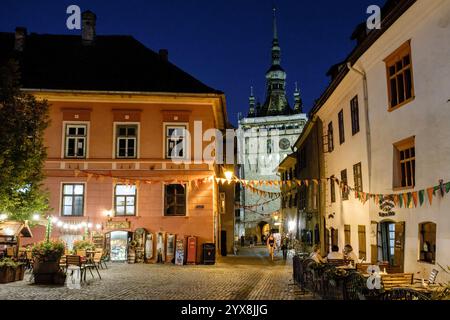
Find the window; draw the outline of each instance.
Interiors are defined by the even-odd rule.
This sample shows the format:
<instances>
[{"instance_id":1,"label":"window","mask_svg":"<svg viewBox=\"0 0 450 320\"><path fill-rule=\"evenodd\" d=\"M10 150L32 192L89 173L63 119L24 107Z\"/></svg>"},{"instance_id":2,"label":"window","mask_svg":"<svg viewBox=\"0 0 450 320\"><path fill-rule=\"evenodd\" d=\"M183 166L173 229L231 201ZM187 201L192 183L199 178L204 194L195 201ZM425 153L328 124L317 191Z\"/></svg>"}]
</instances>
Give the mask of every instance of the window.
<instances>
[{"instance_id":1,"label":"window","mask_svg":"<svg viewBox=\"0 0 450 320\"><path fill-rule=\"evenodd\" d=\"M65 158L86 158L86 147L87 125L66 125L65 146Z\"/></svg>"},{"instance_id":2,"label":"window","mask_svg":"<svg viewBox=\"0 0 450 320\"><path fill-rule=\"evenodd\" d=\"M306 207L306 196L307 190L305 186L302 186L300 190L299 199L299 208L300 210L304 210Z\"/></svg>"},{"instance_id":3,"label":"window","mask_svg":"<svg viewBox=\"0 0 450 320\"><path fill-rule=\"evenodd\" d=\"M272 146L273 140L270 138L268 138L267 141L267 154L271 154L272 152Z\"/></svg>"},{"instance_id":4,"label":"window","mask_svg":"<svg viewBox=\"0 0 450 320\"><path fill-rule=\"evenodd\" d=\"M245 154L249 154L249 137L245 137Z\"/></svg>"},{"instance_id":5,"label":"window","mask_svg":"<svg viewBox=\"0 0 450 320\"><path fill-rule=\"evenodd\" d=\"M342 191L342 195L341 193L342 200L348 200L349 196L349 192L347 187L348 185L347 174L347 170L345 169L341 171L341 175Z\"/></svg>"},{"instance_id":6,"label":"window","mask_svg":"<svg viewBox=\"0 0 450 320\"><path fill-rule=\"evenodd\" d=\"M331 201L333 204L336 200L335 189L335 183L336 183L334 179L331 179L330 180L330 189ZM331 177L333 178L335 176Z\"/></svg>"},{"instance_id":7,"label":"window","mask_svg":"<svg viewBox=\"0 0 450 320\"><path fill-rule=\"evenodd\" d=\"M351 112L352 130L352 135L354 135L360 131L359 122L359 111L358 100L358 96L356 96L351 100L350 104L351 108Z\"/></svg>"},{"instance_id":8,"label":"window","mask_svg":"<svg viewBox=\"0 0 450 320\"><path fill-rule=\"evenodd\" d=\"M62 189L63 187L62 202L62 216L83 216L84 210L84 184L63 184Z\"/></svg>"},{"instance_id":9,"label":"window","mask_svg":"<svg viewBox=\"0 0 450 320\"><path fill-rule=\"evenodd\" d=\"M299 169L305 169L307 167L306 160L306 147L304 147L299 150L298 161L299 159Z\"/></svg>"},{"instance_id":10,"label":"window","mask_svg":"<svg viewBox=\"0 0 450 320\"><path fill-rule=\"evenodd\" d=\"M436 224L432 222L425 222L419 224L419 237L420 241L419 254L419 260L424 262L435 263L436 251Z\"/></svg>"},{"instance_id":11,"label":"window","mask_svg":"<svg viewBox=\"0 0 450 320\"><path fill-rule=\"evenodd\" d=\"M354 182L354 187L356 191L358 191L362 192L363 190L362 180L361 163L358 163L353 166Z\"/></svg>"},{"instance_id":12,"label":"window","mask_svg":"<svg viewBox=\"0 0 450 320\"><path fill-rule=\"evenodd\" d=\"M386 64L388 89L389 107L390 111L405 104L414 99L414 92L413 77L410 42L409 40L388 57L384 60Z\"/></svg>"},{"instance_id":13,"label":"window","mask_svg":"<svg viewBox=\"0 0 450 320\"><path fill-rule=\"evenodd\" d=\"M164 199L165 203L164 208L164 216L186 216L186 186L182 184L168 184L164 186Z\"/></svg>"},{"instance_id":14,"label":"window","mask_svg":"<svg viewBox=\"0 0 450 320\"><path fill-rule=\"evenodd\" d=\"M363 259L366 260L366 232L365 225L358 225L358 232L359 250L359 259Z\"/></svg>"},{"instance_id":15,"label":"window","mask_svg":"<svg viewBox=\"0 0 450 320\"><path fill-rule=\"evenodd\" d=\"M166 128L166 159L184 159L186 156L186 149L187 151L186 144L186 126L182 125L175 126L173 125L167 125Z\"/></svg>"},{"instance_id":16,"label":"window","mask_svg":"<svg viewBox=\"0 0 450 320\"><path fill-rule=\"evenodd\" d=\"M344 225L344 231L345 245L351 245L351 229L350 225Z\"/></svg>"},{"instance_id":17,"label":"window","mask_svg":"<svg viewBox=\"0 0 450 320\"><path fill-rule=\"evenodd\" d=\"M331 244L332 248L334 246L338 246L338 229L335 229L331 227L330 229L331 233L330 235L331 237Z\"/></svg>"},{"instance_id":18,"label":"window","mask_svg":"<svg viewBox=\"0 0 450 320\"><path fill-rule=\"evenodd\" d=\"M342 109L338 114L338 118L339 132L339 138L340 144L343 144L345 141L344 123L344 118L343 111Z\"/></svg>"},{"instance_id":19,"label":"window","mask_svg":"<svg viewBox=\"0 0 450 320\"><path fill-rule=\"evenodd\" d=\"M115 185L115 216L132 216L136 215L136 186L122 185Z\"/></svg>"},{"instance_id":20,"label":"window","mask_svg":"<svg viewBox=\"0 0 450 320\"><path fill-rule=\"evenodd\" d=\"M116 128L117 135L116 140L116 158L136 158L137 152L137 131L138 129L137 125L118 125Z\"/></svg>"},{"instance_id":21,"label":"window","mask_svg":"<svg viewBox=\"0 0 450 320\"><path fill-rule=\"evenodd\" d=\"M333 124L331 121L328 125L328 152L332 152L334 149L333 131Z\"/></svg>"},{"instance_id":22,"label":"window","mask_svg":"<svg viewBox=\"0 0 450 320\"><path fill-rule=\"evenodd\" d=\"M414 137L403 140L404 141L394 144L394 180L394 188L413 188L415 185L415 150Z\"/></svg>"}]
</instances>

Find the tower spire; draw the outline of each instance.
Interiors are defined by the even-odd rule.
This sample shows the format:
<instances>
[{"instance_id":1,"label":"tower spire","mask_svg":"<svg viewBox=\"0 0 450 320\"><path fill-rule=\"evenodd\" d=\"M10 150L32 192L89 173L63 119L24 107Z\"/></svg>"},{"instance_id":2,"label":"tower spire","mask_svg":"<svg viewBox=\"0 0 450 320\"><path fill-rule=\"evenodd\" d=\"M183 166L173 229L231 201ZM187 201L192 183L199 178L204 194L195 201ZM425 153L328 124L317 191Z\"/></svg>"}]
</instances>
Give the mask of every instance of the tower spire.
<instances>
[{"instance_id":1,"label":"tower spire","mask_svg":"<svg viewBox=\"0 0 450 320\"><path fill-rule=\"evenodd\" d=\"M272 50L272 65L280 65L281 47L280 49L278 38L278 34L276 16L276 9L274 5L273 7L273 31Z\"/></svg>"},{"instance_id":2,"label":"tower spire","mask_svg":"<svg viewBox=\"0 0 450 320\"><path fill-rule=\"evenodd\" d=\"M249 105L249 111L248 115L249 117L253 117L256 116L255 109L255 98L253 92L253 86L250 87Z\"/></svg>"},{"instance_id":3,"label":"tower spire","mask_svg":"<svg viewBox=\"0 0 450 320\"><path fill-rule=\"evenodd\" d=\"M272 9L273 11L273 41L278 40L277 26L276 19L276 8L274 5Z\"/></svg>"},{"instance_id":4,"label":"tower spire","mask_svg":"<svg viewBox=\"0 0 450 320\"><path fill-rule=\"evenodd\" d=\"M294 100L294 113L302 113L303 109L303 104L298 87L298 83L296 81L295 83Z\"/></svg>"}]
</instances>

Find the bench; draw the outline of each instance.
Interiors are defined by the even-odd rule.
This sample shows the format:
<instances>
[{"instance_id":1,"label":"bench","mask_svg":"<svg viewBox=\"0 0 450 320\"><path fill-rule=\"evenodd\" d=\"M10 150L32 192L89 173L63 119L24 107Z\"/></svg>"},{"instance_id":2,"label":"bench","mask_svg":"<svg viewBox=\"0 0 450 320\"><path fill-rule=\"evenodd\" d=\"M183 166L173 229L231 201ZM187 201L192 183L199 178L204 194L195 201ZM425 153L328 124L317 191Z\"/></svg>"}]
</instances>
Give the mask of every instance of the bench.
<instances>
[{"instance_id":1,"label":"bench","mask_svg":"<svg viewBox=\"0 0 450 320\"><path fill-rule=\"evenodd\" d=\"M334 266L346 266L348 265L350 261L342 259L327 259L327 264Z\"/></svg>"},{"instance_id":2,"label":"bench","mask_svg":"<svg viewBox=\"0 0 450 320\"><path fill-rule=\"evenodd\" d=\"M384 288L384 290L391 290L395 288L403 287L407 287L413 284L413 273L393 273L395 274L391 274L381 275L382 284Z\"/></svg>"},{"instance_id":3,"label":"bench","mask_svg":"<svg viewBox=\"0 0 450 320\"><path fill-rule=\"evenodd\" d=\"M370 266L375 264L369 263L357 263L356 266L356 270L364 274L367 274L367 268ZM388 273L388 270L391 270L388 263L379 263L377 264L380 269L381 272L383 272L385 268L387 273ZM397 271L396 273L398 273Z\"/></svg>"}]
</instances>

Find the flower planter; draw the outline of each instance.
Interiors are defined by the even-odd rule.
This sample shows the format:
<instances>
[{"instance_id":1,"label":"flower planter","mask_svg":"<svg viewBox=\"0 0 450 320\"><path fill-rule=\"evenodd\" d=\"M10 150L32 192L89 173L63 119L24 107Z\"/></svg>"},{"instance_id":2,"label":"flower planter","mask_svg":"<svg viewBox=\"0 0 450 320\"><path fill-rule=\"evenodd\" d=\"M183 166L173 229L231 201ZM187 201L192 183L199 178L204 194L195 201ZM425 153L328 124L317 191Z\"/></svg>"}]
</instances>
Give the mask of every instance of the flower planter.
<instances>
[{"instance_id":1,"label":"flower planter","mask_svg":"<svg viewBox=\"0 0 450 320\"><path fill-rule=\"evenodd\" d=\"M59 261L35 261L34 264L33 270L34 278L34 282L37 284L53 284L54 282L54 278L55 274L59 271L60 267L59 266Z\"/></svg>"},{"instance_id":2,"label":"flower planter","mask_svg":"<svg viewBox=\"0 0 450 320\"><path fill-rule=\"evenodd\" d=\"M22 264L15 269L15 281L22 281L24 278L25 268L26 267Z\"/></svg>"},{"instance_id":3,"label":"flower planter","mask_svg":"<svg viewBox=\"0 0 450 320\"><path fill-rule=\"evenodd\" d=\"M0 283L7 283L15 281L15 270L13 267L9 267L8 266L0 268Z\"/></svg>"}]
</instances>

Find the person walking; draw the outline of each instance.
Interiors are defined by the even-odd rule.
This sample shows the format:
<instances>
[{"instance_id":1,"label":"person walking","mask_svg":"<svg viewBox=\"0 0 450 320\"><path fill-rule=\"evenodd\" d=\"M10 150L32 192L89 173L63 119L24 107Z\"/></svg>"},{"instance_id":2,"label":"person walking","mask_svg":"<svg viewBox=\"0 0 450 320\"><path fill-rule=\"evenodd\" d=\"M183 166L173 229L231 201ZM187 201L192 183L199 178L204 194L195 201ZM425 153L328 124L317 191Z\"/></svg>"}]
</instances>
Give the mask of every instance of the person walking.
<instances>
[{"instance_id":1,"label":"person walking","mask_svg":"<svg viewBox=\"0 0 450 320\"><path fill-rule=\"evenodd\" d=\"M244 247L245 243L245 239L244 235L241 235L241 247Z\"/></svg>"},{"instance_id":2,"label":"person walking","mask_svg":"<svg viewBox=\"0 0 450 320\"><path fill-rule=\"evenodd\" d=\"M287 236L284 236L281 241L281 248L283 255L283 260L286 260L287 258L287 253L289 244L289 240Z\"/></svg>"},{"instance_id":3,"label":"person walking","mask_svg":"<svg viewBox=\"0 0 450 320\"><path fill-rule=\"evenodd\" d=\"M272 233L270 233L269 237L267 239L267 244L270 256L272 261L274 260L274 251L276 248L276 244L275 239Z\"/></svg>"}]
</instances>

